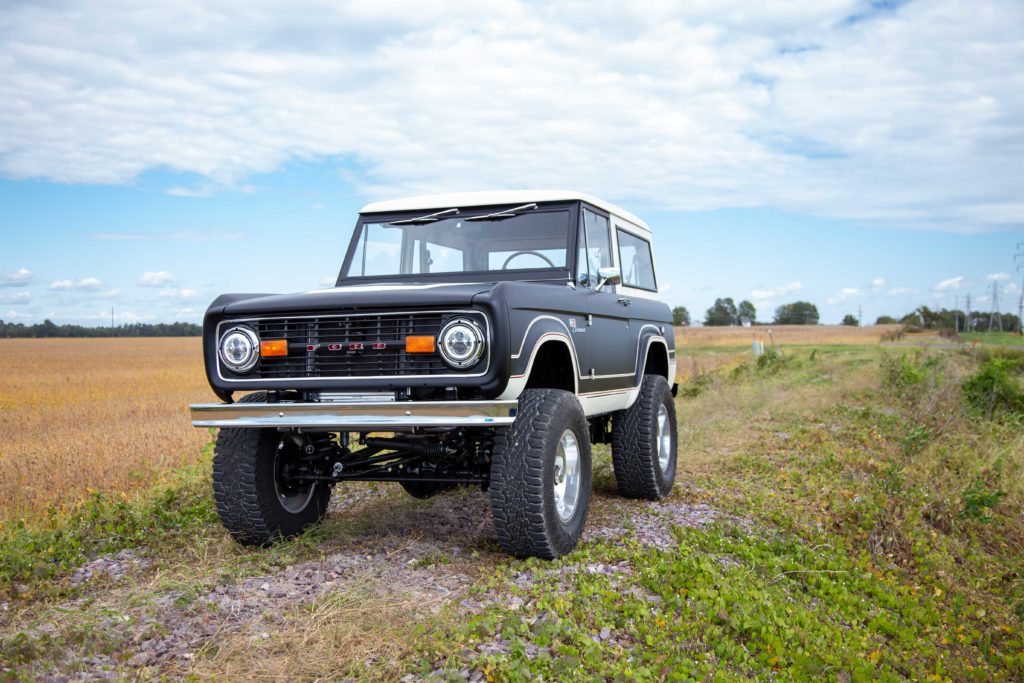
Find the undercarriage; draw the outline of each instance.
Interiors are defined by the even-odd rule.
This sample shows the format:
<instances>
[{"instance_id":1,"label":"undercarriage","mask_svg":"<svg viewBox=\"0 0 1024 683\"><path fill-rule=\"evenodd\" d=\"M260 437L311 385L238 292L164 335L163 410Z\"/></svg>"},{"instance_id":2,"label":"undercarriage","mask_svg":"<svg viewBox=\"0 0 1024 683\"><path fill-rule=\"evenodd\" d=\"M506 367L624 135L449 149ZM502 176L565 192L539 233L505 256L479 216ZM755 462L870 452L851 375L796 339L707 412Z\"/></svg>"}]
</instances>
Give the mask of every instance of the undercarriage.
<instances>
[{"instance_id":1,"label":"undercarriage","mask_svg":"<svg viewBox=\"0 0 1024 683\"><path fill-rule=\"evenodd\" d=\"M378 436L368 432L313 433L288 430L280 432L278 477L283 484L291 486L307 485L312 482L375 481L433 484L478 485L486 490L489 480L489 471L494 438L492 429L454 429L441 431Z\"/></svg>"}]
</instances>

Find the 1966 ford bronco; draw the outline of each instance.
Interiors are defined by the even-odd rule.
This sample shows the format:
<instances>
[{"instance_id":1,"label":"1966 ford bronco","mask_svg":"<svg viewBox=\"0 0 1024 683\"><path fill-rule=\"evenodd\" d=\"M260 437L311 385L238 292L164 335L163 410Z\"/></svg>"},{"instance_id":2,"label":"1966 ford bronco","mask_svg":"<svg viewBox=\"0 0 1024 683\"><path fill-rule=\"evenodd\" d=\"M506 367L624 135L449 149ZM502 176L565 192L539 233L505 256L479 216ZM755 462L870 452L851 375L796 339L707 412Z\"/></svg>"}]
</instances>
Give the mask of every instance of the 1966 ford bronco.
<instances>
[{"instance_id":1,"label":"1966 ford bronco","mask_svg":"<svg viewBox=\"0 0 1024 683\"><path fill-rule=\"evenodd\" d=\"M212 472L216 506L224 525L241 544L265 544L297 534L324 518L333 486L349 480L398 482L409 494L423 499L455 486L476 485L489 492L496 535L502 548L513 555L555 558L572 550L581 536L591 497L591 443L610 443L618 491L631 498L659 499L671 490L676 469L675 348L669 307L657 300L658 284L649 228L642 220L615 206L580 193L555 191L507 191L442 195L373 203L362 208L335 287L296 295L226 294L213 301L204 318L204 354L209 383L223 403L191 406L195 427L219 427ZM232 403L235 392L251 392Z\"/></svg>"}]
</instances>

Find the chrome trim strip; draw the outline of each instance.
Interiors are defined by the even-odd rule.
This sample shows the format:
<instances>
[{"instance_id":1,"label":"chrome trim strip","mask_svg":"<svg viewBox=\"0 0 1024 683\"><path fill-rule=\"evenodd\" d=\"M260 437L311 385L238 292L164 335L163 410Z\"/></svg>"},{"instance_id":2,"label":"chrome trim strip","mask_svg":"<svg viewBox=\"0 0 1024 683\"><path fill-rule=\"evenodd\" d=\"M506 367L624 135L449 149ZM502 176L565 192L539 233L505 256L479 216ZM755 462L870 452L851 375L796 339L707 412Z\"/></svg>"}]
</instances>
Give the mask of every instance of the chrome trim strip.
<instances>
[{"instance_id":1,"label":"chrome trim strip","mask_svg":"<svg viewBox=\"0 0 1024 683\"><path fill-rule=\"evenodd\" d=\"M363 430L402 431L417 427L489 427L510 425L514 422L518 404L517 400L489 401L440 401L372 402L348 404L332 403L263 403L197 404L191 405L191 418L193 427L262 428L314 428L331 430Z\"/></svg>"},{"instance_id":2,"label":"chrome trim strip","mask_svg":"<svg viewBox=\"0 0 1024 683\"><path fill-rule=\"evenodd\" d=\"M221 326L245 322L249 323L270 320L294 320L355 317L376 315L387 316L422 314L471 314L483 319L485 328L486 348L486 364L482 371L474 373L412 375L346 376L250 378L229 378L222 375L219 352L216 359L216 369L218 378L223 381L238 384L261 382L265 383L269 382L288 383L326 380L345 381L357 384L361 381L383 379L394 380L399 384L407 379L451 379L483 377L490 369L492 338L489 318L483 311L470 309L447 310L442 308L429 310L409 311L364 312L348 314L307 315L301 316L273 315L245 318L229 318L218 323L214 333L218 345L221 337Z\"/></svg>"}]
</instances>

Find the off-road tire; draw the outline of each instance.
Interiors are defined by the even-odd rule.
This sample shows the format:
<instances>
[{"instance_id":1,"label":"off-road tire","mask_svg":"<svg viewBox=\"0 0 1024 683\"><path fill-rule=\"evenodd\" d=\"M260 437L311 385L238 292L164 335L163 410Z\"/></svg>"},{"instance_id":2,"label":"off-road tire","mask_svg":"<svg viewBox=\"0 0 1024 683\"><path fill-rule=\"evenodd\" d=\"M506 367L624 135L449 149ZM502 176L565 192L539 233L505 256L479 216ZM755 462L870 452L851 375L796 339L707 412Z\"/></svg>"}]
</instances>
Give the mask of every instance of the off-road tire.
<instances>
[{"instance_id":1,"label":"off-road tire","mask_svg":"<svg viewBox=\"0 0 1024 683\"><path fill-rule=\"evenodd\" d=\"M639 396L631 407L612 414L612 456L614 471L620 494L626 498L657 500L669 494L674 482L677 460L677 432L675 406L670 387L665 378L659 375L645 375L641 384ZM658 418L660 405L666 408L670 427L671 445L667 466L663 469L659 461Z\"/></svg>"},{"instance_id":2,"label":"off-road tire","mask_svg":"<svg viewBox=\"0 0 1024 683\"><path fill-rule=\"evenodd\" d=\"M581 537L589 506L591 483L591 454L588 423L574 393L552 389L531 389L523 392L519 400L517 417L513 425L496 431L490 473L490 498L496 535L503 550L513 556L553 559L572 551ZM580 475L578 499L572 517L566 522L562 521L556 509L554 497L555 457L560 440L565 430L571 430L578 446Z\"/></svg>"},{"instance_id":3,"label":"off-road tire","mask_svg":"<svg viewBox=\"0 0 1024 683\"><path fill-rule=\"evenodd\" d=\"M216 507L223 525L236 541L244 545L267 545L281 539L295 536L322 520L326 512L331 492L330 487L322 483L317 484L311 500L302 512L294 513L284 508L276 495L274 477L274 453L282 435L275 429L224 428L219 431L214 451L213 472L213 488ZM243 397L239 402L263 402L267 397L261 392Z\"/></svg>"}]
</instances>

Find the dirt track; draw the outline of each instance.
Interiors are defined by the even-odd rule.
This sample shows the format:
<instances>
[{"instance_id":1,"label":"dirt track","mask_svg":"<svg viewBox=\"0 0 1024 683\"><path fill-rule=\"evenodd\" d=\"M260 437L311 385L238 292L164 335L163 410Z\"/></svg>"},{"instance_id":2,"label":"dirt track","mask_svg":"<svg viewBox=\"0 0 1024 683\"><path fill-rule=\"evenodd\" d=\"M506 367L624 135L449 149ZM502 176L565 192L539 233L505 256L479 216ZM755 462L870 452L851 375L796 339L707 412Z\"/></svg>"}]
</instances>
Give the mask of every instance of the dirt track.
<instances>
[{"instance_id":1,"label":"dirt track","mask_svg":"<svg viewBox=\"0 0 1024 683\"><path fill-rule=\"evenodd\" d=\"M24 672L47 681L90 680L135 677L203 675L203 658L226 642L243 643L268 639L278 629L289 628L297 610L310 609L334 596L358 595L361 601L380 601L381 609L408 609L410 619L445 608L473 611L504 596L490 594L467 600L468 588L486 577L495 565L512 561L499 552L492 530L487 495L478 491L458 491L426 501L412 500L396 486L355 486L337 491L327 523L351 522L345 537L327 539L322 558L291 564L273 572L233 579L222 575L199 576L176 587L161 581L149 558L129 552L98 558L75 573L71 581L83 587L83 597L17 621L14 630L62 644L62 654L49 669ZM634 538L652 546L666 547L674 543L669 530L672 525L703 526L721 516L717 510L672 499L658 503L624 501L609 491L597 490L583 544L595 539ZM604 568L581 566L574 570L594 572ZM532 581L530 571L516 581ZM501 642L482 646L501 649ZM474 680L473 671L459 673Z\"/></svg>"}]
</instances>

